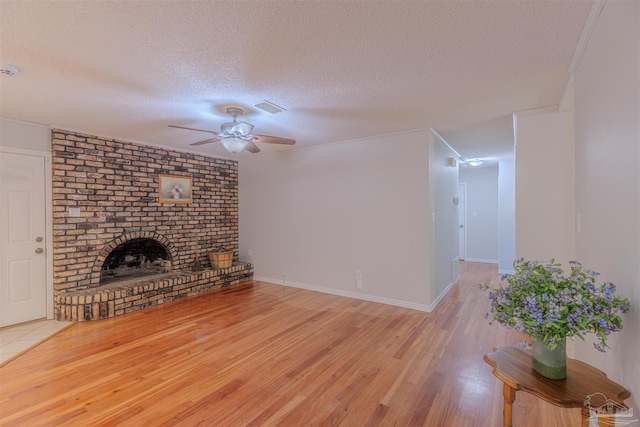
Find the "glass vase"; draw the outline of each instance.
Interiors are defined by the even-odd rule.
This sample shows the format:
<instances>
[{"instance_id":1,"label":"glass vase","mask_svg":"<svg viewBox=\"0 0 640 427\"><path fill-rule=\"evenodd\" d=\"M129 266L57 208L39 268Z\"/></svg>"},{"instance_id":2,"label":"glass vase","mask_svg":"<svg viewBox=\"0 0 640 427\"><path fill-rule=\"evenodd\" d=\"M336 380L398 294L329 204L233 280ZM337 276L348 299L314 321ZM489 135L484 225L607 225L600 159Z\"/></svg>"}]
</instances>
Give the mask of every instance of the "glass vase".
<instances>
[{"instance_id":1,"label":"glass vase","mask_svg":"<svg viewBox=\"0 0 640 427\"><path fill-rule=\"evenodd\" d=\"M566 337L556 341L557 347L552 350L545 344L543 340L534 337L532 345L532 368L541 375L550 379L558 380L566 378Z\"/></svg>"}]
</instances>

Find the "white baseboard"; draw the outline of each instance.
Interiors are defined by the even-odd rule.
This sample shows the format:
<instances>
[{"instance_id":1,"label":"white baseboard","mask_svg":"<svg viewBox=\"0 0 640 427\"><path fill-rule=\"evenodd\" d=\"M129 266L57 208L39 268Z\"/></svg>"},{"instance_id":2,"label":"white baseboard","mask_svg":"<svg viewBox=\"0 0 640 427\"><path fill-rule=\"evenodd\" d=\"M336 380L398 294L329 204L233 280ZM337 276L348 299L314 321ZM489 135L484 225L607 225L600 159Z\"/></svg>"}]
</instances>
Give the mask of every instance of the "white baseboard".
<instances>
[{"instance_id":1,"label":"white baseboard","mask_svg":"<svg viewBox=\"0 0 640 427\"><path fill-rule=\"evenodd\" d=\"M472 258L468 257L463 261L476 262L483 263L487 263L498 264L499 262L499 260L486 259L476 258Z\"/></svg>"},{"instance_id":2,"label":"white baseboard","mask_svg":"<svg viewBox=\"0 0 640 427\"><path fill-rule=\"evenodd\" d=\"M400 300L359 293L324 287L294 282L288 280L283 283L282 279L276 279L260 276L254 276L252 280L260 281L302 289L361 300L379 303L416 310L426 312L431 312L436 303L429 305L421 304ZM448 291L449 287L442 293L444 294Z\"/></svg>"},{"instance_id":3,"label":"white baseboard","mask_svg":"<svg viewBox=\"0 0 640 427\"><path fill-rule=\"evenodd\" d=\"M437 305L448 293L452 288L459 278L459 276L457 277L455 281L448 284L447 286L428 307L429 307L429 312L433 311Z\"/></svg>"}]
</instances>

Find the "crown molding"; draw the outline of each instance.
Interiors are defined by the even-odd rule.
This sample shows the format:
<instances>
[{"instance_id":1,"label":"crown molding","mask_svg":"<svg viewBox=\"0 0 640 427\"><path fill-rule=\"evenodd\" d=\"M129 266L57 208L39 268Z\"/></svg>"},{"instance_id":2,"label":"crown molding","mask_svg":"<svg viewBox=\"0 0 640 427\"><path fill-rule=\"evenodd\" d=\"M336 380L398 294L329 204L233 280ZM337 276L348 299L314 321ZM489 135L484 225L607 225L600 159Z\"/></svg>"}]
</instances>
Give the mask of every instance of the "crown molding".
<instances>
[{"instance_id":1,"label":"crown molding","mask_svg":"<svg viewBox=\"0 0 640 427\"><path fill-rule=\"evenodd\" d=\"M584 26L569 67L569 73L572 75L577 68L583 55L592 33L605 5L606 0L594 0L590 11Z\"/></svg>"}]
</instances>

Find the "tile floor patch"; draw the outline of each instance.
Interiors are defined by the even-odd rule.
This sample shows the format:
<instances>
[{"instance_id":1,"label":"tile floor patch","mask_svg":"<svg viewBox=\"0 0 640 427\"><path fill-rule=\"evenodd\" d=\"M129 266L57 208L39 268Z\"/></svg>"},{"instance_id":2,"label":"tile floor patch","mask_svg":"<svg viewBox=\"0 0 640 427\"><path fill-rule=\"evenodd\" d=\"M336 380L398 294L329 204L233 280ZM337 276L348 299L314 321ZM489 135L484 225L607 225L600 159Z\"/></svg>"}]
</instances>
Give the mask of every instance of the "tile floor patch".
<instances>
[{"instance_id":1,"label":"tile floor patch","mask_svg":"<svg viewBox=\"0 0 640 427\"><path fill-rule=\"evenodd\" d=\"M38 321L0 329L0 363L7 361L18 354L39 343L50 336L72 324L72 322L66 322L54 320L42 320Z\"/></svg>"}]
</instances>

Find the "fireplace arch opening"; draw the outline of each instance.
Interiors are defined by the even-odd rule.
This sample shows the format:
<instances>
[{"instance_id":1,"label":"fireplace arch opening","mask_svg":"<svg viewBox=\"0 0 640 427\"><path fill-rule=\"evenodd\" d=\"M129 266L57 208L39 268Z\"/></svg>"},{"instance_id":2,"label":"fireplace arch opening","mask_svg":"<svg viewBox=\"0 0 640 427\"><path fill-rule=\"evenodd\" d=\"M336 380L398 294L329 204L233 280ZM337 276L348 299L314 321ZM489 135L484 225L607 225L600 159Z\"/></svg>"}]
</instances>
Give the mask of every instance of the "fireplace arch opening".
<instances>
[{"instance_id":1,"label":"fireplace arch opening","mask_svg":"<svg viewBox=\"0 0 640 427\"><path fill-rule=\"evenodd\" d=\"M117 246L108 254L103 263L100 272L100 285L103 285L123 280L127 280L162 273L166 273L172 271L172 261L171 256L166 247L156 240L149 238L133 238L122 243Z\"/></svg>"}]
</instances>

